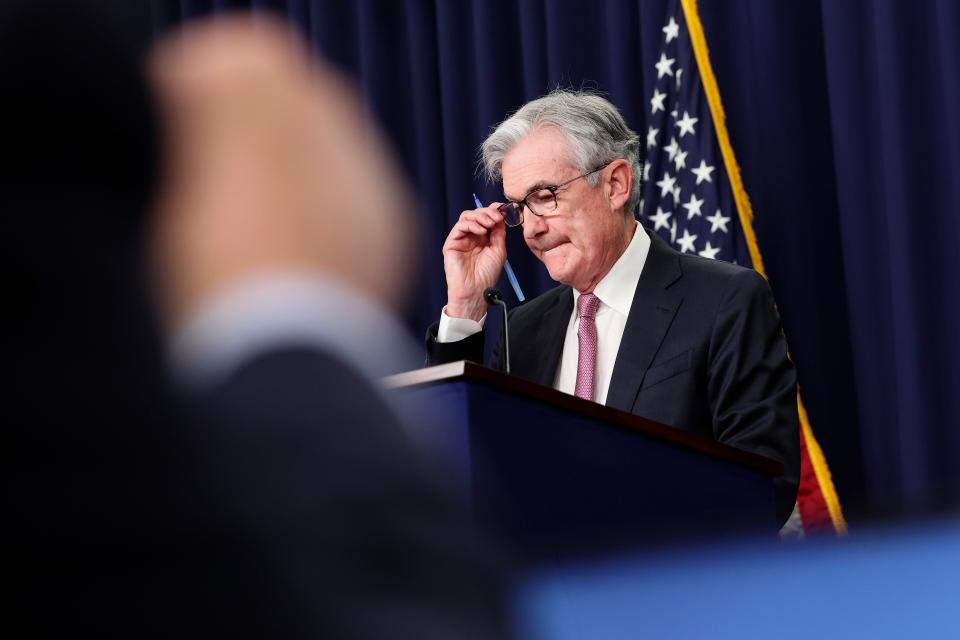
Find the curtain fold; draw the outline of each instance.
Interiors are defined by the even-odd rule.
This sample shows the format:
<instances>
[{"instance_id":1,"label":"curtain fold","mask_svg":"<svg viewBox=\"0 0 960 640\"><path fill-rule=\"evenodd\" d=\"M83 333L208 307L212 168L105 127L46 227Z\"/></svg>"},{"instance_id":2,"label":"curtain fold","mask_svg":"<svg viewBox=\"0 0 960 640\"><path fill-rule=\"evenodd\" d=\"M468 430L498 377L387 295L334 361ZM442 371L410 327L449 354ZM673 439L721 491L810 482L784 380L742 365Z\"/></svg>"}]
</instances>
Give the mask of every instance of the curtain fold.
<instances>
[{"instance_id":1,"label":"curtain fold","mask_svg":"<svg viewBox=\"0 0 960 640\"><path fill-rule=\"evenodd\" d=\"M825 45L845 274L849 283L850 320L863 438L866 483L877 496L893 496L903 508L950 501L960 483L960 441L956 427L960 418L957 327L960 320L960 282L956 261L960 224L960 130L956 124L960 94L960 61L955 44L960 36L960 10L951 2L902 3L880 0L867 4L823 2Z\"/></svg>"}]
</instances>

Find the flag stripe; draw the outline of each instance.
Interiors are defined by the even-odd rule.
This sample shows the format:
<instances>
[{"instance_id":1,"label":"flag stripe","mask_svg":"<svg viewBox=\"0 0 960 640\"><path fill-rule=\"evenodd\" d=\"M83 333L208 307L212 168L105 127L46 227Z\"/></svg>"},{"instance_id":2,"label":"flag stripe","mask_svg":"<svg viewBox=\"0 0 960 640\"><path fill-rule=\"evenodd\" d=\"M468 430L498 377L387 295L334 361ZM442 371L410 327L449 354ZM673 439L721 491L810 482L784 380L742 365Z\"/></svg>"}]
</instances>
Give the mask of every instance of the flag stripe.
<instances>
[{"instance_id":1,"label":"flag stripe","mask_svg":"<svg viewBox=\"0 0 960 640\"><path fill-rule=\"evenodd\" d=\"M767 277L753 226L753 215L751 203L743 185L740 169L735 157L726 127L725 116L716 79L713 72L702 24L698 15L697 0L681 0L682 7L694 54L705 92L716 134L723 158L742 229L752 261L752 267L765 278ZM822 451L813 434L809 419L798 389L797 398L798 410L802 433L809 458L835 530L840 535L846 534L847 527L829 469Z\"/></svg>"},{"instance_id":2,"label":"flag stripe","mask_svg":"<svg viewBox=\"0 0 960 640\"><path fill-rule=\"evenodd\" d=\"M845 535L847 531L847 526L825 457L813 433L806 410L803 404L798 389L798 407L802 431L807 449L809 459L814 470L820 489L825 501L835 530L838 535Z\"/></svg>"}]
</instances>

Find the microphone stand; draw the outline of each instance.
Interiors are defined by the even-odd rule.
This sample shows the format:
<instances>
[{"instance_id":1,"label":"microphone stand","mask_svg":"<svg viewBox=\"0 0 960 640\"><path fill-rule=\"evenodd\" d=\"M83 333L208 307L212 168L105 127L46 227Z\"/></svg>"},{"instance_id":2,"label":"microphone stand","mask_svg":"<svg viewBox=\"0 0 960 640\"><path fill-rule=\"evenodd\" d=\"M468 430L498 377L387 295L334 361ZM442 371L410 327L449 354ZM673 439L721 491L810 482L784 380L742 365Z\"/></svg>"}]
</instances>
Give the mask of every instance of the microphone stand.
<instances>
[{"instance_id":1,"label":"microphone stand","mask_svg":"<svg viewBox=\"0 0 960 640\"><path fill-rule=\"evenodd\" d=\"M490 287L485 290L484 295L485 301L490 305L497 305L502 308L503 318L503 330L505 350L504 370L506 374L510 375L510 354L508 324L508 316L507 307L500 291L496 288Z\"/></svg>"}]
</instances>

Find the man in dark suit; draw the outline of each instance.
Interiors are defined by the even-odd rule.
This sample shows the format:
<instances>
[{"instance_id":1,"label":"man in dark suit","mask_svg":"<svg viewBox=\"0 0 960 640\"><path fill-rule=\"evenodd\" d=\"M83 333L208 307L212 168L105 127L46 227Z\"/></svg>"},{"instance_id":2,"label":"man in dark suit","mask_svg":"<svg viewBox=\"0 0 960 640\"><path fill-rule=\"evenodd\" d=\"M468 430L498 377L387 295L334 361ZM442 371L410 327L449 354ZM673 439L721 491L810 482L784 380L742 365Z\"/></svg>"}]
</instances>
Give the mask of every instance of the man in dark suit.
<instances>
[{"instance_id":1,"label":"man in dark suit","mask_svg":"<svg viewBox=\"0 0 960 640\"><path fill-rule=\"evenodd\" d=\"M429 364L461 359L482 361L484 308L483 291L495 283L506 258L506 227L521 225L526 243L561 285L511 312L510 325L511 369L518 376L779 460L786 470L775 482L777 518L782 525L794 509L799 473L799 450L795 376L767 281L752 270L677 252L637 223L633 215L640 198L640 143L612 104L600 97L582 92L557 91L526 105L499 125L483 144L484 163L491 179L502 178L507 202L461 213L443 248L449 298L440 320L426 334ZM494 351L494 366L499 366L501 348Z\"/></svg>"},{"instance_id":2,"label":"man in dark suit","mask_svg":"<svg viewBox=\"0 0 960 640\"><path fill-rule=\"evenodd\" d=\"M123 20L132 3L82 3L22 0L0 8L0 67L10 96L0 104L0 201L9 218L3 262L13 313L9 314L3 361L13 376L4 405L4 546L15 591L10 629L33 636L182 637L484 638L504 636L500 572L473 535L468 520L439 486L353 351L328 346L344 329L330 324L326 336L291 332L287 323L245 334L247 312L230 313L231 357L223 360L222 342L179 369L176 386L169 381L162 351L173 334L230 290L245 289L251 274L305 266L294 245L308 228L342 238L326 182L316 192L310 170L373 170L393 199L396 177L374 156L356 114L356 104L335 77L324 87L280 26L236 18L185 33L155 54L153 68L167 126L164 197L151 205L157 170L154 112L143 73L143 50ZM324 276L348 278L341 255L330 256L318 243L309 285L325 291ZM297 210L285 198L290 165L303 169L297 197L310 201ZM296 144L311 122L338 132ZM150 229L159 229L153 270L148 268ZM339 289L364 290L363 276ZM260 230L260 243L251 244L250 228ZM383 299L354 291L355 298ZM244 255L221 253L226 245Z\"/></svg>"}]
</instances>

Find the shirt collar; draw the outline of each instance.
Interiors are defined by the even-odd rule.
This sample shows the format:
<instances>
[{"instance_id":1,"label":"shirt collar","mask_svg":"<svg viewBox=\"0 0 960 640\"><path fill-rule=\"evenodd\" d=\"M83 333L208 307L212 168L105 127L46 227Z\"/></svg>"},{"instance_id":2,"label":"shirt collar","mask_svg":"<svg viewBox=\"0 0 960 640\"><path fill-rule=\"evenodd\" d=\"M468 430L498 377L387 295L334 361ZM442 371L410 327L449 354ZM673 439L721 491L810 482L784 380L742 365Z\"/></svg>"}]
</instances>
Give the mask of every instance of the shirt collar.
<instances>
[{"instance_id":1,"label":"shirt collar","mask_svg":"<svg viewBox=\"0 0 960 640\"><path fill-rule=\"evenodd\" d=\"M603 304L624 315L629 315L637 285L643 268L648 255L651 242L643 227L635 222L635 228L633 236L627 248L610 270L596 286L593 292ZM580 294L577 290L573 288L574 304L575 309Z\"/></svg>"}]
</instances>

